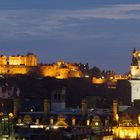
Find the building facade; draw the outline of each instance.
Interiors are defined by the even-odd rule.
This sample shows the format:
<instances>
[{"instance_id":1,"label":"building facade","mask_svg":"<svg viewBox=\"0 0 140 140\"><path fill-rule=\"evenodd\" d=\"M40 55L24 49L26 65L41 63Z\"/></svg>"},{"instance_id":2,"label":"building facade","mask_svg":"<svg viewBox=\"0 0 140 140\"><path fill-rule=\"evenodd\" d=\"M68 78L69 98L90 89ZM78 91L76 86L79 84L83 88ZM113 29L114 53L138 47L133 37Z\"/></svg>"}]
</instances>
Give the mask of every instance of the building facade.
<instances>
[{"instance_id":1,"label":"building facade","mask_svg":"<svg viewBox=\"0 0 140 140\"><path fill-rule=\"evenodd\" d=\"M15 66L19 65L32 66L37 66L37 56L32 53L27 53L27 55L23 56L24 55L10 56L9 55L9 59L7 61L9 65L17 65Z\"/></svg>"},{"instance_id":2,"label":"building facade","mask_svg":"<svg viewBox=\"0 0 140 140\"><path fill-rule=\"evenodd\" d=\"M132 56L132 61L130 69L131 69L131 80L129 80L131 84L131 102L134 102L134 100L140 99L140 51L136 51L134 48Z\"/></svg>"}]
</instances>

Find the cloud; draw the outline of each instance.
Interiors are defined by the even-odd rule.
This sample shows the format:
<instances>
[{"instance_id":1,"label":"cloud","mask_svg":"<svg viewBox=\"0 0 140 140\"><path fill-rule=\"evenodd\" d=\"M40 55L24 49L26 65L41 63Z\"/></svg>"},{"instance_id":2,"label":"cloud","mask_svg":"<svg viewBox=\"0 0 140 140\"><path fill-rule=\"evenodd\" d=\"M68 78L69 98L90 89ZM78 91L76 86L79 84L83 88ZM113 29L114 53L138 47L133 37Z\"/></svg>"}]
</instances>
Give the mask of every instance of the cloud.
<instances>
[{"instance_id":1,"label":"cloud","mask_svg":"<svg viewBox=\"0 0 140 140\"><path fill-rule=\"evenodd\" d=\"M0 38L21 38L38 37L43 37L43 36L47 37L51 37L54 35L59 35L59 32L68 32L67 29L68 27L73 29L73 33L75 31L77 26L80 26L80 24L86 21L91 22L91 19L96 19L117 20L140 20L140 4L123 4L121 5L109 5L105 7L96 8L88 9L68 10L55 10L57 11L51 10L41 10L37 9L25 10L15 9L17 10L0 10ZM92 37L96 37L94 36L92 35Z\"/></svg>"},{"instance_id":2,"label":"cloud","mask_svg":"<svg viewBox=\"0 0 140 140\"><path fill-rule=\"evenodd\" d=\"M57 18L73 18L80 19L95 18L112 19L118 20L123 19L140 19L140 15L138 14L133 13L133 12L138 11L140 14L140 4L130 4L124 5L125 4L121 5L114 5L101 8L97 8L81 10L76 10L72 11L70 10L66 11L62 11L58 12Z\"/></svg>"}]
</instances>

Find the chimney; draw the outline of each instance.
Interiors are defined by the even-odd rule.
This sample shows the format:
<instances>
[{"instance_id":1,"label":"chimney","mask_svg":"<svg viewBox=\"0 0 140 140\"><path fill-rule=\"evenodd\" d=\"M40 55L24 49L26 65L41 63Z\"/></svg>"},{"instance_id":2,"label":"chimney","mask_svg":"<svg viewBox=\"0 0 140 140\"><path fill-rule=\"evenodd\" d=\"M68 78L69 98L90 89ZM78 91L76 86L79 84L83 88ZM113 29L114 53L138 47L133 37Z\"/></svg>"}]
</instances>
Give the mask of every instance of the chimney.
<instances>
[{"instance_id":1,"label":"chimney","mask_svg":"<svg viewBox=\"0 0 140 140\"><path fill-rule=\"evenodd\" d=\"M54 118L52 117L50 117L50 125L52 125L53 127L54 123Z\"/></svg>"},{"instance_id":2,"label":"chimney","mask_svg":"<svg viewBox=\"0 0 140 140\"><path fill-rule=\"evenodd\" d=\"M84 116L88 113L87 100L86 99L82 99L82 108L81 106L82 115Z\"/></svg>"},{"instance_id":3,"label":"chimney","mask_svg":"<svg viewBox=\"0 0 140 140\"><path fill-rule=\"evenodd\" d=\"M117 100L113 100L113 121L117 122L118 120L118 104Z\"/></svg>"},{"instance_id":4,"label":"chimney","mask_svg":"<svg viewBox=\"0 0 140 140\"><path fill-rule=\"evenodd\" d=\"M18 113L20 111L21 105L21 100L18 98L14 98L13 103L13 113L16 118Z\"/></svg>"},{"instance_id":5,"label":"chimney","mask_svg":"<svg viewBox=\"0 0 140 140\"><path fill-rule=\"evenodd\" d=\"M76 116L72 117L72 126L75 126L76 124L76 117L74 117Z\"/></svg>"},{"instance_id":6,"label":"chimney","mask_svg":"<svg viewBox=\"0 0 140 140\"><path fill-rule=\"evenodd\" d=\"M50 113L50 101L48 99L44 99L44 112L46 116Z\"/></svg>"}]
</instances>

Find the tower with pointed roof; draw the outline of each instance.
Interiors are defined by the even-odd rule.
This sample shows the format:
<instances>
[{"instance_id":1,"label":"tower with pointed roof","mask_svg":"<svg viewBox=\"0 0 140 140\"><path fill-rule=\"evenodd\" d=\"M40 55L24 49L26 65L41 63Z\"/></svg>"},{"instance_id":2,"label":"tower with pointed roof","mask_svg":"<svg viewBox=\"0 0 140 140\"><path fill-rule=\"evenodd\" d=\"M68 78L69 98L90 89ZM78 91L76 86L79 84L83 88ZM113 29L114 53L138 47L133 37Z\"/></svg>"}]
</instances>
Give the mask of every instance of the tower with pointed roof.
<instances>
[{"instance_id":1,"label":"tower with pointed roof","mask_svg":"<svg viewBox=\"0 0 140 140\"><path fill-rule=\"evenodd\" d=\"M135 48L134 48L132 56L132 61L131 66L138 66L137 53Z\"/></svg>"}]
</instances>

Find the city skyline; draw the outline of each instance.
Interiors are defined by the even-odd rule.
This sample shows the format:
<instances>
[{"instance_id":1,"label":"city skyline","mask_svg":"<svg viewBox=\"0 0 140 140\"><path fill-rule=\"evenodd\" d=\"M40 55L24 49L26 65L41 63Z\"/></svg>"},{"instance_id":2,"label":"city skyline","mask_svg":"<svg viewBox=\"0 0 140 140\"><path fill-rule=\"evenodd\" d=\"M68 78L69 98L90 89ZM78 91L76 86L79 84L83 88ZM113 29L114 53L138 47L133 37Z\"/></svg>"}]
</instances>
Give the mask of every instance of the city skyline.
<instances>
[{"instance_id":1,"label":"city skyline","mask_svg":"<svg viewBox=\"0 0 140 140\"><path fill-rule=\"evenodd\" d=\"M115 1L107 0L101 1L97 0L93 1L77 0L66 1L62 0L58 1L54 0L54 1L49 0L47 1L33 1L33 0L21 2L17 0L9 1L11 0L4 1L0 0L0 43L1 45L0 50L0 54L7 55L26 54L26 52L32 52L36 54L39 58L39 62L52 63L57 61L61 59L67 62L80 62L84 63L89 62L90 67L95 66L106 70L110 69L115 71L118 73L124 73L129 71L131 62L133 48L139 49L140 40L139 42L140 32L139 28L140 18L139 14L140 12L140 2L128 0L122 2L121 0Z\"/></svg>"}]
</instances>

